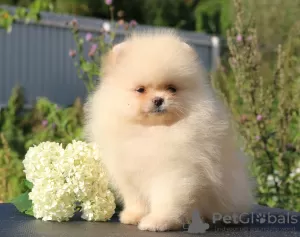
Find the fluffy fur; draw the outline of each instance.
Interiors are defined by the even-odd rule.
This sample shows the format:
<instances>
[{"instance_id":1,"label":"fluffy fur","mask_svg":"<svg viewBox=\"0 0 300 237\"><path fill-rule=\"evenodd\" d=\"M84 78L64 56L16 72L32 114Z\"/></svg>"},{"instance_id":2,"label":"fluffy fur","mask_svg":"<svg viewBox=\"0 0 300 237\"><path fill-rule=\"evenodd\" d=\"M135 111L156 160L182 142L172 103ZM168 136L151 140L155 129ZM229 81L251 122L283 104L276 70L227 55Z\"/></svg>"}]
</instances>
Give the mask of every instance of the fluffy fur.
<instances>
[{"instance_id":1,"label":"fluffy fur","mask_svg":"<svg viewBox=\"0 0 300 237\"><path fill-rule=\"evenodd\" d=\"M113 184L121 195L124 202L124 209L120 215L120 221L125 224L136 224L140 230L161 231L180 229L185 221L190 220L193 209L198 209L201 216L209 220L214 213L237 213L248 211L252 203L251 190L244 161L238 155L226 111L214 97L195 51L173 32L168 31L156 32L133 33L125 42L114 47L106 56L102 68L104 75L100 84L86 105L86 133L88 140L97 143L102 153L103 160L111 176ZM154 102L155 98L163 98L163 104L157 107Z\"/></svg>"}]
</instances>

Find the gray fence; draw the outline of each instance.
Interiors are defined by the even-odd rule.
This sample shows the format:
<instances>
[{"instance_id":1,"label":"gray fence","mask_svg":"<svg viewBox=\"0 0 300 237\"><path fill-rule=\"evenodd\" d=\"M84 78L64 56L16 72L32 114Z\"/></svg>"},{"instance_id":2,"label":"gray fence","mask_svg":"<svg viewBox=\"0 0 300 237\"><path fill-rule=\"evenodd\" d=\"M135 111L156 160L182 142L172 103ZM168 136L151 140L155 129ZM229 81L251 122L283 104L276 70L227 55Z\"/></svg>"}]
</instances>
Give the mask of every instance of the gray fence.
<instances>
[{"instance_id":1,"label":"gray fence","mask_svg":"<svg viewBox=\"0 0 300 237\"><path fill-rule=\"evenodd\" d=\"M11 33L7 34L5 30L0 29L0 107L5 107L13 89L16 85L20 85L23 89L25 94L26 105L30 107L35 102L38 97L47 97L53 102L63 106L73 103L76 97L86 98L87 92L82 81L77 76L73 61L68 54L69 50L75 47L75 43L70 28L65 24L75 18L74 16L49 13L42 13L42 20L38 23L30 24L16 23ZM213 70L216 65L219 54L219 49L218 38L198 33L192 32L178 31L189 43L195 47L204 66L208 71ZM88 32L97 33L105 21L97 19L82 17L76 17L80 27L80 31L83 35ZM117 35L121 41L125 37L125 32L119 29ZM150 26L138 26L135 30L150 28ZM9 9L14 11L14 8Z\"/></svg>"}]
</instances>

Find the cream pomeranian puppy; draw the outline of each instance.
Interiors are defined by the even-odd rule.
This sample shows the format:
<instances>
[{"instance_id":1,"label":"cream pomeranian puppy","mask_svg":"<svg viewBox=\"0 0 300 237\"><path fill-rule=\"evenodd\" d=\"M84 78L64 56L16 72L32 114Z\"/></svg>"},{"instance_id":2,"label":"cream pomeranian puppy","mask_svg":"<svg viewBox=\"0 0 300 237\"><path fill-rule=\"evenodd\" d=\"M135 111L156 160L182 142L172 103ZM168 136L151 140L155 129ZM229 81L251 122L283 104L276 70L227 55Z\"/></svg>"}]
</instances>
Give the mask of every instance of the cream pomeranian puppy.
<instances>
[{"instance_id":1,"label":"cream pomeranian puppy","mask_svg":"<svg viewBox=\"0 0 300 237\"><path fill-rule=\"evenodd\" d=\"M194 210L198 210L201 217L211 220L214 213L226 214L246 212L253 202L245 162L238 156L226 111L214 97L200 63L196 52L175 33L171 31L148 31L131 35L123 42L115 46L106 56L102 66L103 76L102 81L85 105L86 119L85 129L88 141L97 143L102 154L103 161L109 172L114 186L122 197L124 208L120 215L120 223L137 225L140 230L158 231L177 230L190 219Z\"/></svg>"}]
</instances>

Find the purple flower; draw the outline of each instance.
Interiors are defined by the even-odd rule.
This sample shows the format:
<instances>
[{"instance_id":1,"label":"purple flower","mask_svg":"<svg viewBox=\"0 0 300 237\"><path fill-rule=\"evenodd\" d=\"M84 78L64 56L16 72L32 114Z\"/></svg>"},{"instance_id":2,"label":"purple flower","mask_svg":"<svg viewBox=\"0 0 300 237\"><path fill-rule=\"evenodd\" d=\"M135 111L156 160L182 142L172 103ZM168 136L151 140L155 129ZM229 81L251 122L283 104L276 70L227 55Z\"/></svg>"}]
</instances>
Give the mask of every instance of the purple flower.
<instances>
[{"instance_id":1,"label":"purple flower","mask_svg":"<svg viewBox=\"0 0 300 237\"><path fill-rule=\"evenodd\" d=\"M75 57L77 53L76 50L69 50L69 56L73 58L74 57Z\"/></svg>"},{"instance_id":2,"label":"purple flower","mask_svg":"<svg viewBox=\"0 0 300 237\"><path fill-rule=\"evenodd\" d=\"M45 127L48 125L48 121L47 120L43 120L42 122L42 126Z\"/></svg>"},{"instance_id":3,"label":"purple flower","mask_svg":"<svg viewBox=\"0 0 300 237\"><path fill-rule=\"evenodd\" d=\"M256 121L261 121L263 118L263 116L259 114L260 115L257 115L256 119L258 120Z\"/></svg>"},{"instance_id":4,"label":"purple flower","mask_svg":"<svg viewBox=\"0 0 300 237\"><path fill-rule=\"evenodd\" d=\"M56 128L56 124L54 123L52 123L52 128L55 129Z\"/></svg>"},{"instance_id":5,"label":"purple flower","mask_svg":"<svg viewBox=\"0 0 300 237\"><path fill-rule=\"evenodd\" d=\"M129 24L132 28L133 27L137 26L137 22L135 20L131 20Z\"/></svg>"},{"instance_id":6,"label":"purple flower","mask_svg":"<svg viewBox=\"0 0 300 237\"><path fill-rule=\"evenodd\" d=\"M112 5L113 0L105 0L105 4L108 5Z\"/></svg>"},{"instance_id":7,"label":"purple flower","mask_svg":"<svg viewBox=\"0 0 300 237\"><path fill-rule=\"evenodd\" d=\"M87 33L85 37L86 41L91 41L93 37L94 36L90 33Z\"/></svg>"},{"instance_id":8,"label":"purple flower","mask_svg":"<svg viewBox=\"0 0 300 237\"><path fill-rule=\"evenodd\" d=\"M257 135L256 138L257 141L260 140L261 137Z\"/></svg>"},{"instance_id":9,"label":"purple flower","mask_svg":"<svg viewBox=\"0 0 300 237\"><path fill-rule=\"evenodd\" d=\"M242 39L242 35L238 34L240 35L237 35L236 40L239 42L241 42L243 38Z\"/></svg>"},{"instance_id":10,"label":"purple flower","mask_svg":"<svg viewBox=\"0 0 300 237\"><path fill-rule=\"evenodd\" d=\"M92 45L89 51L88 56L90 57L94 56L95 53L97 49L97 44L92 44Z\"/></svg>"},{"instance_id":11,"label":"purple flower","mask_svg":"<svg viewBox=\"0 0 300 237\"><path fill-rule=\"evenodd\" d=\"M252 36L248 36L247 39L247 41L250 41L254 38Z\"/></svg>"}]
</instances>

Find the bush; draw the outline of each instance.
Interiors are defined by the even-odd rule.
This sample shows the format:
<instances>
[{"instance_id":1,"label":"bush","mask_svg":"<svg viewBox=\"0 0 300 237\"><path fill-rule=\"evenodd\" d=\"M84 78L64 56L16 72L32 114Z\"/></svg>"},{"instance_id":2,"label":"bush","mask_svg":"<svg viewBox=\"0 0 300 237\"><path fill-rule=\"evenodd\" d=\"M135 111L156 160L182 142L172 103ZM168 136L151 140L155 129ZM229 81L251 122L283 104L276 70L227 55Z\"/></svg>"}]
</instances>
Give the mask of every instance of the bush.
<instances>
[{"instance_id":1,"label":"bush","mask_svg":"<svg viewBox=\"0 0 300 237\"><path fill-rule=\"evenodd\" d=\"M45 98L39 98L33 108L28 110L24 109L24 100L21 87L16 87L13 91L7 107L0 111L0 129L1 133L0 146L0 201L7 201L17 196L26 189L25 183L21 182L24 178L22 161L29 147L36 145L44 141L52 141L62 143L64 147L73 140L83 140L82 132L83 124L83 106L81 101L78 97L72 106L66 108L62 108ZM100 67L102 55L111 49L115 36L114 30L119 27L123 27L128 31L135 27L136 21L127 22L121 17L118 22L104 25L100 33L92 35L90 32L83 36L80 32L78 23L75 19L70 23L76 46L76 49L71 49L69 53L74 62L79 78L84 81L87 91L92 93L101 75ZM107 6L113 17L113 7L109 4ZM84 51L88 47L88 54ZM41 0L35 0L37 4Z\"/></svg>"},{"instance_id":2,"label":"bush","mask_svg":"<svg viewBox=\"0 0 300 237\"><path fill-rule=\"evenodd\" d=\"M127 23L123 17L119 17L119 20L116 22L113 21L114 9L113 5L107 4L111 15L111 21L109 24L108 22L104 23L100 31L93 34L89 32L82 36L80 30L80 26L76 20L76 19L73 20L68 24L71 25L72 32L76 47L75 49L70 49L69 55L73 58L78 77L83 81L88 92L92 92L97 84L100 76L101 79L102 73L100 67L103 55L107 53L113 46L116 40L116 29L123 28L127 34L138 24L133 20ZM89 49L87 53L85 49Z\"/></svg>"},{"instance_id":3,"label":"bush","mask_svg":"<svg viewBox=\"0 0 300 237\"><path fill-rule=\"evenodd\" d=\"M229 30L227 39L230 55L228 69L223 65L213 76L213 85L223 98L230 109L238 131L241 136L244 149L253 159L251 168L258 185L257 190L258 202L265 205L300 211L300 135L299 131L300 123L300 71L299 65L300 59L299 22L295 23L283 45L277 45L277 60L267 57L260 44L257 34L255 22L247 20L244 14L245 10L240 0L235 0L237 16L233 29Z\"/></svg>"},{"instance_id":4,"label":"bush","mask_svg":"<svg viewBox=\"0 0 300 237\"><path fill-rule=\"evenodd\" d=\"M23 167L22 163L17 154L14 150L11 150L3 134L1 132L0 137L0 144L2 148L0 148L0 202L8 200L18 195L20 195L24 188L21 182L24 177L23 171Z\"/></svg>"},{"instance_id":5,"label":"bush","mask_svg":"<svg viewBox=\"0 0 300 237\"><path fill-rule=\"evenodd\" d=\"M45 98L39 98L33 108L29 110L24 108L23 98L21 89L17 87L13 91L12 95L8 103L8 107L2 110L0 114L0 175L0 201L7 201L17 196L23 192L25 187L22 181L25 177L23 173L23 166L22 161L26 152L30 146L37 145L41 142L46 141L54 141L59 142L65 145L74 139L78 140L82 140L83 110L83 105L78 97L72 106L65 108L61 108L56 105Z\"/></svg>"}]
</instances>

